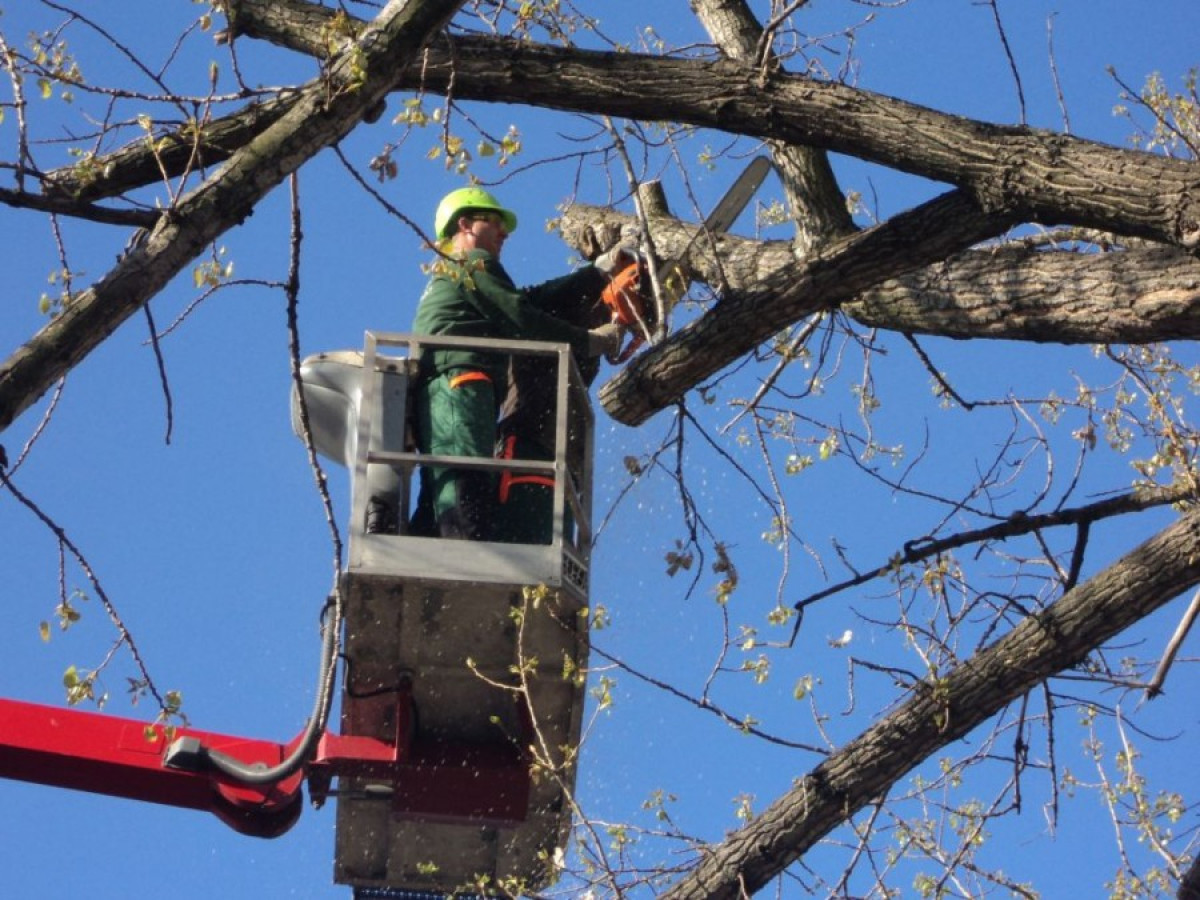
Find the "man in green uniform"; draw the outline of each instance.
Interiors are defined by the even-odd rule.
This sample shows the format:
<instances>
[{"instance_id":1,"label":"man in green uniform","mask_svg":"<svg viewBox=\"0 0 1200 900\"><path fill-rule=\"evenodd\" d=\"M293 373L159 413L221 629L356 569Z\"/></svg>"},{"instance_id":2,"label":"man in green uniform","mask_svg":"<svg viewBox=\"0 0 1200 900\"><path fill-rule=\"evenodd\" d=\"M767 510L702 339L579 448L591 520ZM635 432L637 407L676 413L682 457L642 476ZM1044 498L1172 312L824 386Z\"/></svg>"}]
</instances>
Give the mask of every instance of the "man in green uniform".
<instances>
[{"instance_id":1,"label":"man in green uniform","mask_svg":"<svg viewBox=\"0 0 1200 900\"><path fill-rule=\"evenodd\" d=\"M449 259L441 260L422 297L413 327L413 333L566 342L579 359L619 353L622 335L619 326L609 323L590 329L571 324L551 312L592 305L608 281L606 273L619 263L617 254L563 277L519 290L499 262L504 241L517 227L517 216L484 190L470 186L453 191L441 200L435 216L435 231ZM417 442L422 453L492 457L496 441L498 405L507 392L507 360L504 356L467 350L434 350L425 353L415 398ZM485 471L424 466L413 532L485 541L494 538L496 479Z\"/></svg>"}]
</instances>

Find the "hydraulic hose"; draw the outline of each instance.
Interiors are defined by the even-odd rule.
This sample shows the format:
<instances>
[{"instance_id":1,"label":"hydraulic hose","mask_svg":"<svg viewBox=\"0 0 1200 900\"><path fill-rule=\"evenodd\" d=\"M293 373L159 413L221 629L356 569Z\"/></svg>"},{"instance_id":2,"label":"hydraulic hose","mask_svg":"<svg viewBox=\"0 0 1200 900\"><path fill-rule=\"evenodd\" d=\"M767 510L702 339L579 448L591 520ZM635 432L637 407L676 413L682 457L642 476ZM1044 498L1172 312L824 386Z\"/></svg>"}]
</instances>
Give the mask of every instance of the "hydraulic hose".
<instances>
[{"instance_id":1,"label":"hydraulic hose","mask_svg":"<svg viewBox=\"0 0 1200 900\"><path fill-rule=\"evenodd\" d=\"M285 759L275 765L248 764L221 752L201 745L189 748L189 752L198 756L227 777L248 785L268 785L276 783L294 774L309 761L323 732L332 701L337 643L337 637L341 621L341 606L337 597L331 597L321 617L322 647L317 693L313 713L308 720L296 746ZM327 615L332 607L334 615Z\"/></svg>"}]
</instances>

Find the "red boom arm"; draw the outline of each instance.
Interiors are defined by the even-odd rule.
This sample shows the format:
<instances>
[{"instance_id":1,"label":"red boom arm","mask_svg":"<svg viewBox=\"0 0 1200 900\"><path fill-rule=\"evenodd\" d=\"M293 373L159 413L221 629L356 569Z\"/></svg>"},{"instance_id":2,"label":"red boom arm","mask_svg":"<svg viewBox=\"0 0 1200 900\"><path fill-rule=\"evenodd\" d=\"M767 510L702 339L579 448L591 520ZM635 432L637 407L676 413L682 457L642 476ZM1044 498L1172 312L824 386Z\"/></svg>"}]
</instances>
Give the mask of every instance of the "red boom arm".
<instances>
[{"instance_id":1,"label":"red boom arm","mask_svg":"<svg viewBox=\"0 0 1200 900\"><path fill-rule=\"evenodd\" d=\"M253 836L274 837L290 829L301 812L303 771L270 786L245 787L214 771L193 772L164 767L163 756L170 742L163 727L113 716L0 699L0 777L212 812L236 831ZM250 763L278 764L289 748L278 744L180 728L172 736L197 738L206 746Z\"/></svg>"}]
</instances>

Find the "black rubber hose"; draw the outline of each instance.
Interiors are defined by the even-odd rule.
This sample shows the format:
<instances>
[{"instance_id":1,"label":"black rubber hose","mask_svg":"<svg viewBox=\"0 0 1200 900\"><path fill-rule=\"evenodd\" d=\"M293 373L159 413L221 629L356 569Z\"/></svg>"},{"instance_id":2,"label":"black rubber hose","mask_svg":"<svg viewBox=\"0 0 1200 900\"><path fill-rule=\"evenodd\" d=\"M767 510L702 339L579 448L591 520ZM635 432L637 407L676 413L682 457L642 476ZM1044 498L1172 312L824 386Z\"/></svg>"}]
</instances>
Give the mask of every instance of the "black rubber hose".
<instances>
[{"instance_id":1,"label":"black rubber hose","mask_svg":"<svg viewBox=\"0 0 1200 900\"><path fill-rule=\"evenodd\" d=\"M328 616L323 614L321 623L323 641L318 689L313 713L307 722L299 743L289 756L276 765L267 767L262 764L247 764L212 748L204 748L204 754L213 767L228 777L248 785L265 785L277 783L293 774L306 764L315 750L331 705L333 680L330 675L336 656L336 638L341 615ZM341 606L334 601L325 608L327 614L330 606L339 611Z\"/></svg>"}]
</instances>

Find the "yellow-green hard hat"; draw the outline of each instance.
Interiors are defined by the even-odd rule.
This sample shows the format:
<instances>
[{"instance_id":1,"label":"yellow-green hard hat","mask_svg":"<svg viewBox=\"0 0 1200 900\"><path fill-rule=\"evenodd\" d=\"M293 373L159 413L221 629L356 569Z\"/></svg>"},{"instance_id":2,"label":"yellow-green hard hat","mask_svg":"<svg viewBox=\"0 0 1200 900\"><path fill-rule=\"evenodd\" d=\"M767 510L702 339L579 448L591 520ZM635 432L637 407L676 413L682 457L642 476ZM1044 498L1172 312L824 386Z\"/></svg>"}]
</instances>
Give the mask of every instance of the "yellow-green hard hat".
<instances>
[{"instance_id":1,"label":"yellow-green hard hat","mask_svg":"<svg viewBox=\"0 0 1200 900\"><path fill-rule=\"evenodd\" d=\"M438 238L445 238L452 235L459 216L465 212L475 210L496 212L502 217L506 231L510 233L516 230L517 220L515 213L501 206L494 196L478 187L464 187L450 192L440 201L435 214L435 231Z\"/></svg>"}]
</instances>

